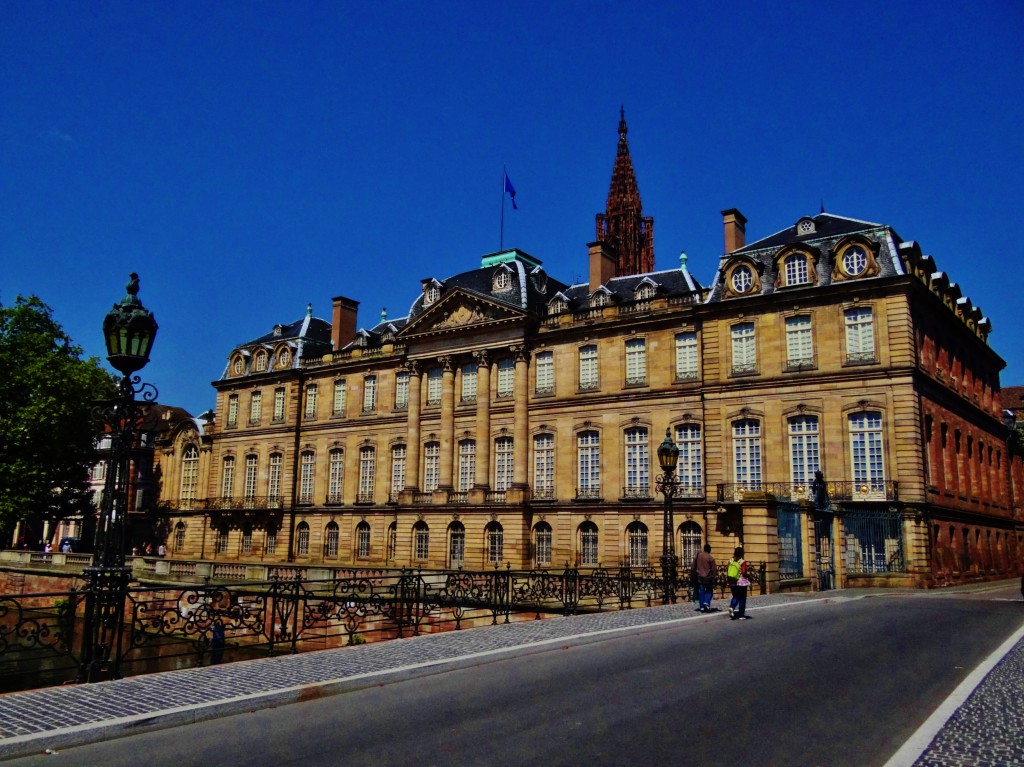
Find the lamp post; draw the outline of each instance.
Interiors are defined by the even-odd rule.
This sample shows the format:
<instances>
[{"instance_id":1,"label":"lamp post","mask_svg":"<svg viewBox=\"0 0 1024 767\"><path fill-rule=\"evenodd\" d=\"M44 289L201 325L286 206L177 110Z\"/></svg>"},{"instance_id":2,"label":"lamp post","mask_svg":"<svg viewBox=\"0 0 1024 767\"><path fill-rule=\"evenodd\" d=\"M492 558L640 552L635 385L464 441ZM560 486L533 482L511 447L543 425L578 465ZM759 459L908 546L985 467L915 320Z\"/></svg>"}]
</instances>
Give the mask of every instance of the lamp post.
<instances>
[{"instance_id":1,"label":"lamp post","mask_svg":"<svg viewBox=\"0 0 1024 767\"><path fill-rule=\"evenodd\" d=\"M132 273L126 288L126 294L105 317L103 327L108 362L122 374L114 398L97 403L95 412L110 442L109 462L96 525L92 564L83 572L87 582L85 618L85 643L80 678L84 681L97 681L109 671L115 678L119 675L120 650L123 633L124 603L131 578L131 568L125 562L127 519L130 504L131 456L146 412L157 396L156 388L133 375L147 364L158 326L152 314L142 304L138 297L138 274Z\"/></svg>"},{"instance_id":2,"label":"lamp post","mask_svg":"<svg viewBox=\"0 0 1024 767\"><path fill-rule=\"evenodd\" d=\"M674 543L673 499L677 488L675 470L678 462L679 448L670 437L670 429L666 429L666 437L657 450L658 458L663 474L656 478L656 489L664 495L663 543L661 561L663 581L663 603L676 603L677 565Z\"/></svg>"}]
</instances>

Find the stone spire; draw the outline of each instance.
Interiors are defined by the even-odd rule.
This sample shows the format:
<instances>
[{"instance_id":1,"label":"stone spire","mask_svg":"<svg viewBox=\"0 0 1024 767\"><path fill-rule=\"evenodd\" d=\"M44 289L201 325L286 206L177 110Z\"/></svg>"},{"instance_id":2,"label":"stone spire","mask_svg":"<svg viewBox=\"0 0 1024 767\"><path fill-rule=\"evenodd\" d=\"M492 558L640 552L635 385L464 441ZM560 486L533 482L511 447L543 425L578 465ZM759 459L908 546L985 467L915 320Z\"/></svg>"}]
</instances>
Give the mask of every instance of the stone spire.
<instances>
[{"instance_id":1,"label":"stone spire","mask_svg":"<svg viewBox=\"0 0 1024 767\"><path fill-rule=\"evenodd\" d=\"M607 243L614 252L617 276L654 272L653 229L653 217L643 217L639 191L629 152L624 108L620 108L619 139L605 213L596 215L597 242Z\"/></svg>"}]
</instances>

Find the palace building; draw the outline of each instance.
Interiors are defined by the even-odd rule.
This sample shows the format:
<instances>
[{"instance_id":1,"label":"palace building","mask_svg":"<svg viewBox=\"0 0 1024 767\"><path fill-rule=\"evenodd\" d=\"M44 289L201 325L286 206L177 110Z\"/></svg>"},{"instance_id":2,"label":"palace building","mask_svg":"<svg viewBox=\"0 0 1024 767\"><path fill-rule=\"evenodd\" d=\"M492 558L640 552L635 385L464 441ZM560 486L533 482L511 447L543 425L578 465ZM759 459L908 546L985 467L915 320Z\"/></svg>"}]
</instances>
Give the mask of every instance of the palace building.
<instances>
[{"instance_id":1,"label":"palace building","mask_svg":"<svg viewBox=\"0 0 1024 767\"><path fill-rule=\"evenodd\" d=\"M656 450L667 432L679 448L673 536L683 572L706 541L721 562L741 543L749 560L766 562L770 588L815 589L858 584L929 585L1020 574L1024 534L1018 497L1019 461L1008 449L998 377L1005 363L989 346L990 323L928 255L889 226L826 213L801 217L766 238L746 243L746 218L736 209L723 211L724 251L707 285L692 276L684 254L677 269L654 270L653 218L644 217L623 116L606 210L597 215L587 283L569 284L546 272L540 260L515 248L489 254L462 274L429 276L399 299L412 305L406 316L359 327L356 301L338 296L329 321L311 316L278 325L231 351L217 390L216 414L203 425L184 419L156 451L170 557L313 567L532 568L644 566L659 560L664 532Z\"/></svg>"}]
</instances>

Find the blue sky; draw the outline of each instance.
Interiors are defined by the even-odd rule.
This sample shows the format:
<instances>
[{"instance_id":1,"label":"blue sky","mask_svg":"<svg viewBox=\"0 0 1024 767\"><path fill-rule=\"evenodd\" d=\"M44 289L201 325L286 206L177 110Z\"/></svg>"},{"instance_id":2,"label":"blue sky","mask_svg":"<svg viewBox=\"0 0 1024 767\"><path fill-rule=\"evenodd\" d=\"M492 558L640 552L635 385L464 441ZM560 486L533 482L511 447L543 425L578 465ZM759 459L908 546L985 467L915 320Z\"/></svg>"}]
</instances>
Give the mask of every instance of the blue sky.
<instances>
[{"instance_id":1,"label":"blue sky","mask_svg":"<svg viewBox=\"0 0 1024 767\"><path fill-rule=\"evenodd\" d=\"M693 275L708 284L723 246L720 210L737 207L748 217L748 242L820 210L892 225L904 239L915 239L994 323L991 345L1008 361L1002 385L1024 384L1024 336L1020 333L1024 168L1024 5L1018 2L695 3L547 2L173 2L25 2L4 2L0 34L0 303L11 304L17 294L38 294L85 352L102 357L101 321L134 270L142 276L140 297L161 323L152 361L141 373L161 390L161 400L198 413L214 405L213 387L233 347L306 313L330 319L330 298L341 294L360 302L359 325L405 314L425 276L442 278L474 267L499 245L503 162L517 190L518 211L505 210L504 243L535 255L556 278L573 282L587 271L586 249L609 188L620 105L625 105L630 145L646 214L654 216L657 267L672 268L685 248Z\"/></svg>"}]
</instances>

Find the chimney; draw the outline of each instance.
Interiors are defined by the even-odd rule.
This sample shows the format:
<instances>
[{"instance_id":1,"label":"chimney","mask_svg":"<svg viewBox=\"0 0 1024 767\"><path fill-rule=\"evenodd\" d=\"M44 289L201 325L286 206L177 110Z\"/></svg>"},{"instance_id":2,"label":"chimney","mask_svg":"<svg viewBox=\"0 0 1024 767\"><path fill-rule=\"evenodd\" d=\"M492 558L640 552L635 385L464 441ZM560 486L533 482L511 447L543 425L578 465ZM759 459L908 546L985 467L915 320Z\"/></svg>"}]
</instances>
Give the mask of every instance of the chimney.
<instances>
[{"instance_id":1,"label":"chimney","mask_svg":"<svg viewBox=\"0 0 1024 767\"><path fill-rule=\"evenodd\" d=\"M725 254L731 253L745 246L745 225L748 221L738 209L729 209L721 212L723 216Z\"/></svg>"},{"instance_id":2,"label":"chimney","mask_svg":"<svg viewBox=\"0 0 1024 767\"><path fill-rule=\"evenodd\" d=\"M589 288L590 293L616 276L616 260L613 250L607 242L600 241L589 244Z\"/></svg>"},{"instance_id":3,"label":"chimney","mask_svg":"<svg viewBox=\"0 0 1024 767\"><path fill-rule=\"evenodd\" d=\"M332 349L337 350L354 339L357 327L357 313L359 302L340 296L332 299L333 303L332 322Z\"/></svg>"}]
</instances>

